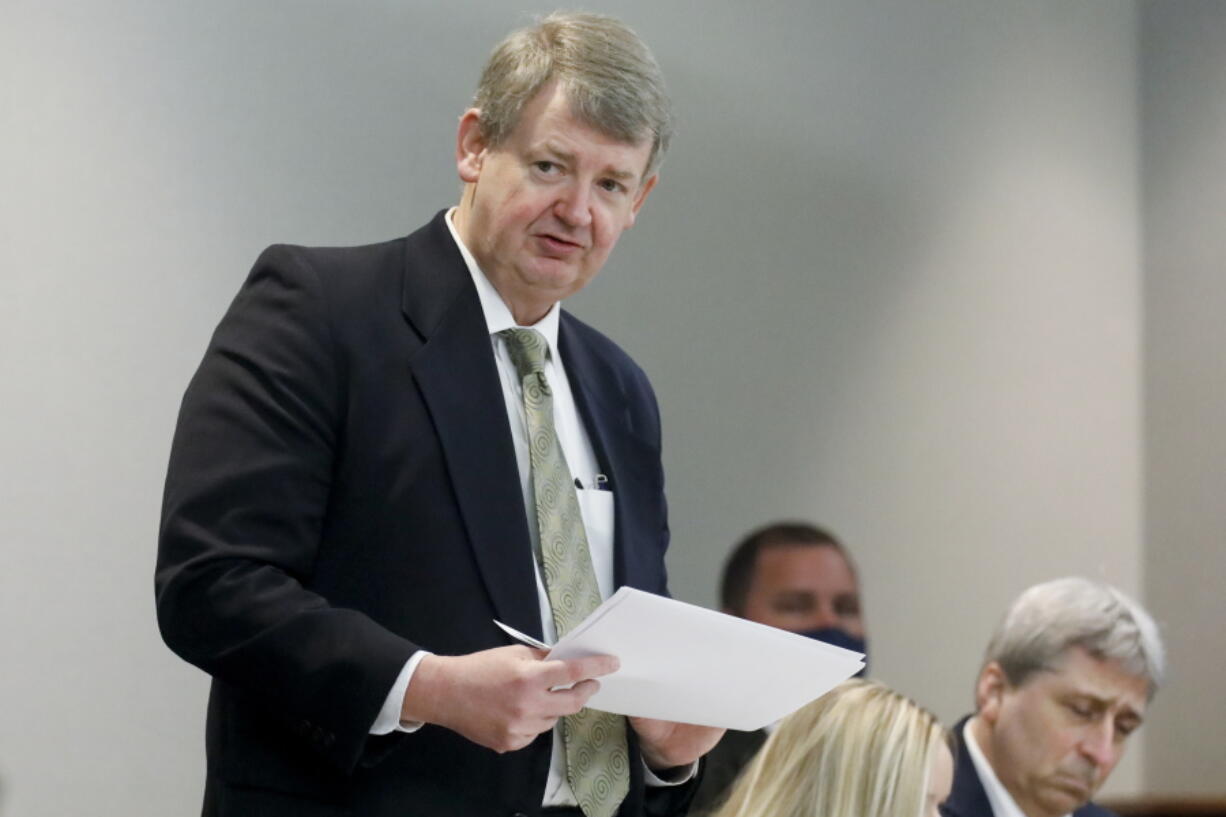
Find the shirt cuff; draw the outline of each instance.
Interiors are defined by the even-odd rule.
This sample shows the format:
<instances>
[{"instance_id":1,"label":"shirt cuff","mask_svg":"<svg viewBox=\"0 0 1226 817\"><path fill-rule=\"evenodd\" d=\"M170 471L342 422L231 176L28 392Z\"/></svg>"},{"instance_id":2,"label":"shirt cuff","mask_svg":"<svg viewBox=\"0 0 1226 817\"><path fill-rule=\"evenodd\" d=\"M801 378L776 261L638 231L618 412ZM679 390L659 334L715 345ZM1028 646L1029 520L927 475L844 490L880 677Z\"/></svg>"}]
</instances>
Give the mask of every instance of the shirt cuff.
<instances>
[{"instance_id":1,"label":"shirt cuff","mask_svg":"<svg viewBox=\"0 0 1226 817\"><path fill-rule=\"evenodd\" d=\"M410 733L418 730L425 724L419 721L415 722L403 721L400 718L406 693L413 674L423 658L431 653L424 650L418 650L406 662L390 690L376 718L369 731L371 735L386 735L394 731Z\"/></svg>"},{"instance_id":2,"label":"shirt cuff","mask_svg":"<svg viewBox=\"0 0 1226 817\"><path fill-rule=\"evenodd\" d=\"M678 786L688 782L696 776L699 766L699 761L695 761L688 766L681 766L666 770L666 777L661 777L649 767L644 760L642 764L644 771L644 781L647 786L660 787Z\"/></svg>"}]
</instances>

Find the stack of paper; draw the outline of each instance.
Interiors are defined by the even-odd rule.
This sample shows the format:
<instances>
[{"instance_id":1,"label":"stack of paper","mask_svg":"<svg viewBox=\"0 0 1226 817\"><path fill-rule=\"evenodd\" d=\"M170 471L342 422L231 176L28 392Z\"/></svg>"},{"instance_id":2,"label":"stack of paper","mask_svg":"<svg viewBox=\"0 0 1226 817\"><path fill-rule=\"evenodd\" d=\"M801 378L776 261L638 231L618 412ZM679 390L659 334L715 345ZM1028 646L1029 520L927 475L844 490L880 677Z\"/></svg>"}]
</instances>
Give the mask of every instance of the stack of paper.
<instances>
[{"instance_id":1,"label":"stack of paper","mask_svg":"<svg viewBox=\"0 0 1226 817\"><path fill-rule=\"evenodd\" d=\"M600 654L614 655L620 659L619 671L599 678L600 689L589 701L589 707L620 714L745 730L762 728L817 698L864 667L863 655L806 637L624 586L551 648L548 658L564 659ZM515 638L549 649L502 624Z\"/></svg>"}]
</instances>

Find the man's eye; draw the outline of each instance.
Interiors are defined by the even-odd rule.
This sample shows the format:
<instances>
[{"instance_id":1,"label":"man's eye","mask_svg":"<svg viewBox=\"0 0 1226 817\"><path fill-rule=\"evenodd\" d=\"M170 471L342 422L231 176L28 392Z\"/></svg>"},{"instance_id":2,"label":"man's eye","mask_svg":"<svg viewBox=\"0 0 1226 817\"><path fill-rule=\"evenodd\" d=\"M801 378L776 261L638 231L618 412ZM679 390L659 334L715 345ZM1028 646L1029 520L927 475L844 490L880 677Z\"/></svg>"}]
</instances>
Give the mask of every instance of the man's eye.
<instances>
[{"instance_id":1,"label":"man's eye","mask_svg":"<svg viewBox=\"0 0 1226 817\"><path fill-rule=\"evenodd\" d=\"M842 617L855 617L860 615L860 609L858 601L854 599L842 598L836 600L834 607L837 614Z\"/></svg>"},{"instance_id":2,"label":"man's eye","mask_svg":"<svg viewBox=\"0 0 1226 817\"><path fill-rule=\"evenodd\" d=\"M612 179L605 179L600 182L600 186L605 190L609 192L618 192L624 189L622 184Z\"/></svg>"},{"instance_id":3,"label":"man's eye","mask_svg":"<svg viewBox=\"0 0 1226 817\"><path fill-rule=\"evenodd\" d=\"M1078 702L1073 702L1068 704L1068 709L1075 715L1080 718L1087 718L1092 717L1094 713L1091 707L1086 704Z\"/></svg>"},{"instance_id":4,"label":"man's eye","mask_svg":"<svg viewBox=\"0 0 1226 817\"><path fill-rule=\"evenodd\" d=\"M555 163L547 160L542 160L534 162L534 167L542 173L552 173L556 168Z\"/></svg>"}]
</instances>

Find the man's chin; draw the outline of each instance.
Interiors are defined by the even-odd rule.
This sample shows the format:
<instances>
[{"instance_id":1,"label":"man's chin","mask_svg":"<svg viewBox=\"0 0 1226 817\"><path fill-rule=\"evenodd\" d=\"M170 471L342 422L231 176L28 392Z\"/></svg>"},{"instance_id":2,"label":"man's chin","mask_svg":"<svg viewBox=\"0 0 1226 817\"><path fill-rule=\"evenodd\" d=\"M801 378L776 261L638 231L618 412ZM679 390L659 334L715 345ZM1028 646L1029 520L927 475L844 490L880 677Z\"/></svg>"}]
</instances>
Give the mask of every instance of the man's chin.
<instances>
[{"instance_id":1,"label":"man's chin","mask_svg":"<svg viewBox=\"0 0 1226 817\"><path fill-rule=\"evenodd\" d=\"M1051 812L1059 814L1067 814L1086 804L1093 796L1094 788L1081 779L1066 775L1061 775L1050 782L1045 793L1045 799L1050 807Z\"/></svg>"},{"instance_id":2,"label":"man's chin","mask_svg":"<svg viewBox=\"0 0 1226 817\"><path fill-rule=\"evenodd\" d=\"M578 264L572 260L539 256L532 259L531 263L523 270L522 279L525 283L541 293L550 295L555 300L561 300L580 290L591 276Z\"/></svg>"}]
</instances>

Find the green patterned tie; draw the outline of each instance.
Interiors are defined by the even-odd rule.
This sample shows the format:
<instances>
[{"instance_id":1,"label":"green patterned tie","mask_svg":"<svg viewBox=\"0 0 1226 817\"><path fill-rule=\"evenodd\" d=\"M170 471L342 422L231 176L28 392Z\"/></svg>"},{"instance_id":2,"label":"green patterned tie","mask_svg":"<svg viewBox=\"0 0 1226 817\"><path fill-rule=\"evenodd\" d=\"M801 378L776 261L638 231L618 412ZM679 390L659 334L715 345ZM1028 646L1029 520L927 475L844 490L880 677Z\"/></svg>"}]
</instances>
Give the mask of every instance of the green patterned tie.
<instances>
[{"instance_id":1,"label":"green patterned tie","mask_svg":"<svg viewBox=\"0 0 1226 817\"><path fill-rule=\"evenodd\" d=\"M523 400L527 421L532 483L539 535L538 561L543 569L545 584L558 636L566 634L602 603L572 478L554 429L551 389L543 371L547 344L536 330L515 328L498 333L505 339L522 384ZM629 781L626 723L623 717L586 708L575 715L564 717L562 727L568 781L586 817L612 817L627 794Z\"/></svg>"}]
</instances>

